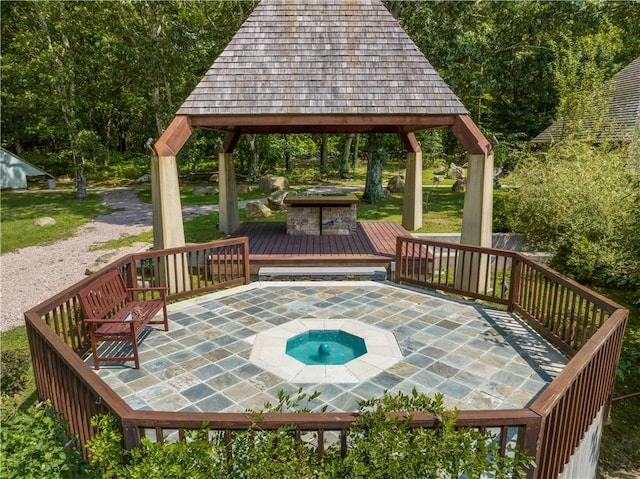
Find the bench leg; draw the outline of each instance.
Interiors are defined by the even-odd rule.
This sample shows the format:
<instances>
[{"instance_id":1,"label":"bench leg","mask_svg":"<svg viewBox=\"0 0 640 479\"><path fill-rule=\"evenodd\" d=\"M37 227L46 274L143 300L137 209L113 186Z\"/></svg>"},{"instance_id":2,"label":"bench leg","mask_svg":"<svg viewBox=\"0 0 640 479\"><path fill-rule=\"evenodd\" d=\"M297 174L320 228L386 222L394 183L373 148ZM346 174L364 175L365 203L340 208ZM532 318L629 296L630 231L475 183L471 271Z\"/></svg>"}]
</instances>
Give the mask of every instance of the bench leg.
<instances>
[{"instance_id":1,"label":"bench leg","mask_svg":"<svg viewBox=\"0 0 640 479\"><path fill-rule=\"evenodd\" d=\"M140 367L138 353L137 343L137 339L135 335L134 335L132 339L132 346L133 356L135 364L135 369L139 369Z\"/></svg>"},{"instance_id":2,"label":"bench leg","mask_svg":"<svg viewBox=\"0 0 640 479\"><path fill-rule=\"evenodd\" d=\"M169 330L168 325L168 318L166 302L165 302L163 306L163 318L164 330L167 331Z\"/></svg>"},{"instance_id":3,"label":"bench leg","mask_svg":"<svg viewBox=\"0 0 640 479\"><path fill-rule=\"evenodd\" d=\"M93 326L91 326L90 337L91 341L92 351L94 362L94 368L95 370L99 370L99 360L97 348L97 343L93 329Z\"/></svg>"}]
</instances>

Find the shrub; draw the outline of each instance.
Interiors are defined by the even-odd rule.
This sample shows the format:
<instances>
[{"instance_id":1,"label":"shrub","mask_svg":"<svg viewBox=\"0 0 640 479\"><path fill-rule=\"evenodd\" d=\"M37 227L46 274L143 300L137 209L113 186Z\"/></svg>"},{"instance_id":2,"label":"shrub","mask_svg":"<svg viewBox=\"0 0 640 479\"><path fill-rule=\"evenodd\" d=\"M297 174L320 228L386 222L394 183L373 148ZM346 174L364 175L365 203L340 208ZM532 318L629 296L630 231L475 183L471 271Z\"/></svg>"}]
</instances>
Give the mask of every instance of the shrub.
<instances>
[{"instance_id":1,"label":"shrub","mask_svg":"<svg viewBox=\"0 0 640 479\"><path fill-rule=\"evenodd\" d=\"M626 332L625 342L623 344L617 370L617 376L623 381L630 380L633 378L637 378L640 374L640 330L628 329Z\"/></svg>"},{"instance_id":2,"label":"shrub","mask_svg":"<svg viewBox=\"0 0 640 479\"><path fill-rule=\"evenodd\" d=\"M30 358L28 352L21 350L7 350L0 353L0 390L3 395L12 396L24 390L28 381L29 375L29 370Z\"/></svg>"},{"instance_id":3,"label":"shrub","mask_svg":"<svg viewBox=\"0 0 640 479\"><path fill-rule=\"evenodd\" d=\"M513 214L510 202L511 198L509 191L499 190L495 190L493 197L493 231L496 233L507 233L511 231L511 218Z\"/></svg>"},{"instance_id":4,"label":"shrub","mask_svg":"<svg viewBox=\"0 0 640 479\"><path fill-rule=\"evenodd\" d=\"M223 433L210 433L204 424L203 430L187 432L186 439L162 444L142 439L141 447L131 452L131 461L125 465L120 447L122 436L117 430L115 421L104 418L95 419L100 431L88 444L93 460L102 466L106 474L120 479L189 478L223 477L240 479L261 477L296 478L385 478L460 477L464 474L469 478L491 477L498 478L525 477L524 468L533 463L530 459L513 450L505 457L498 455L499 444L491 434L472 429L456 429L455 424L458 412L444 410L441 394L432 399L415 391L410 395L385 393L383 398L360 402L360 418L348 434L349 452L345 458L341 457L339 443L328 445L321 460L317 453L317 434L302 434L302 440L296 439L293 426L283 427L276 431L261 430L258 422L250 430L234 433L230 460ZM408 428L414 410L435 414L441 426L435 429ZM302 400L313 401L318 394L307 396L300 391L293 401L281 392L278 405L267 407L271 411L282 411L298 407ZM257 422L262 413L253 413ZM392 414L403 411L404 417Z\"/></svg>"},{"instance_id":5,"label":"shrub","mask_svg":"<svg viewBox=\"0 0 640 479\"><path fill-rule=\"evenodd\" d=\"M553 267L581 282L592 284L605 284L628 276L638 259L630 249L628 234L631 227L639 221L633 214L632 206L633 198L629 175L628 158L624 150L608 150L604 148L595 148L585 143L567 142L557 144L540 156L521 163L510 179L519 187L513 191L513 209L512 224L514 232L522 233L529 248L557 253L552 262Z\"/></svg>"},{"instance_id":6,"label":"shrub","mask_svg":"<svg viewBox=\"0 0 640 479\"><path fill-rule=\"evenodd\" d=\"M57 415L49 403L43 403L29 408L25 413L15 408L3 408L2 426L0 436L3 450L0 456L0 469L2 477L9 479L76 478L97 478L102 477L95 466L84 463L81 452L76 446L73 438L67 432L67 423Z\"/></svg>"}]
</instances>

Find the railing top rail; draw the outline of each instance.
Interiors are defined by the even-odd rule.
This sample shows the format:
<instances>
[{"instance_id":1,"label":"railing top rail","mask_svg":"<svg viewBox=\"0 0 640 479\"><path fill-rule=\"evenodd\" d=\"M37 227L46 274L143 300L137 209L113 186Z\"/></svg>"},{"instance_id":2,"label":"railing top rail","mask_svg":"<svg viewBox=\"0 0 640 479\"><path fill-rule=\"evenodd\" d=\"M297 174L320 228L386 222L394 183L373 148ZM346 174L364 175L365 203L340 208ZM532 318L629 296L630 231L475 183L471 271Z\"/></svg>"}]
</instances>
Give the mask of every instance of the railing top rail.
<instances>
[{"instance_id":1,"label":"railing top rail","mask_svg":"<svg viewBox=\"0 0 640 479\"><path fill-rule=\"evenodd\" d=\"M354 412L330 412L320 413L316 412L266 413L257 416L247 413L216 413L196 412L184 413L174 412L142 411L134 411L122 418L124 423L141 427L156 427L175 428L178 423L181 427L197 429L208 423L214 425L216 429L230 429L242 430L254 424L263 429L273 429L294 424L301 430L315 430L320 429L337 430L349 428L360 415ZM456 427L490 427L513 426L530 426L539 424L540 419L539 415L527 409L515 409L511 410L482 410L460 411L456 421ZM436 416L417 412L413 412L412 427L425 427L429 428L437 426L440 422ZM399 418L405 418L407 413L392 413Z\"/></svg>"},{"instance_id":2,"label":"railing top rail","mask_svg":"<svg viewBox=\"0 0 640 479\"><path fill-rule=\"evenodd\" d=\"M248 237L238 237L236 238L230 238L207 243L200 243L171 248L163 249L162 253L166 255L170 255L193 251L210 249L211 248L223 248L227 246L242 244L248 247ZM151 250L143 252L135 253L131 255L134 260L144 259L157 256L159 251Z\"/></svg>"},{"instance_id":3,"label":"railing top rail","mask_svg":"<svg viewBox=\"0 0 640 479\"><path fill-rule=\"evenodd\" d=\"M501 255L507 257L513 257L517 255L516 251L494 248L489 248L467 244L433 240L424 238L410 237L401 236L397 238L397 244L403 242L407 242L443 248L459 249L462 250L490 254Z\"/></svg>"}]
</instances>

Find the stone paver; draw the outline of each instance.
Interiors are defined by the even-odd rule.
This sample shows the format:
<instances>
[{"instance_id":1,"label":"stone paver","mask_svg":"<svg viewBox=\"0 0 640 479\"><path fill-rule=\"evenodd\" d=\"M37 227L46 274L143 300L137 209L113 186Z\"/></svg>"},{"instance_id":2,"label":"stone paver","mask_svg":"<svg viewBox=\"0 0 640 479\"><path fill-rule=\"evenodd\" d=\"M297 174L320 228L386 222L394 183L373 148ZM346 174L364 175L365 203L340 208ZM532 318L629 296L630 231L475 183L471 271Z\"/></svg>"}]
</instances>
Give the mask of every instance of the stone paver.
<instances>
[{"instance_id":1,"label":"stone paver","mask_svg":"<svg viewBox=\"0 0 640 479\"><path fill-rule=\"evenodd\" d=\"M134 370L131 362L102 366L98 373L135 409L222 412L241 412L247 409L261 409L265 401L277 404L278 390L293 394L302 386L309 394L320 390L321 396L311 404L316 411L325 406L328 411L353 411L360 400L380 396L384 390L410 392L413 388L428 394L443 393L446 406L471 409L524 407L562 370L567 360L534 331L508 312L434 293L388 283L360 281L354 282L261 282L168 305L170 330L151 329L140 343L141 370ZM307 373L297 376L310 382L289 383L278 374L277 368L251 362L251 352L256 336L302 318L324 320L324 324L342 324L347 320L363 323L393 334L402 353L402 358L379 371L361 382L340 383L340 373L333 378L328 372L323 381Z\"/></svg>"}]
</instances>

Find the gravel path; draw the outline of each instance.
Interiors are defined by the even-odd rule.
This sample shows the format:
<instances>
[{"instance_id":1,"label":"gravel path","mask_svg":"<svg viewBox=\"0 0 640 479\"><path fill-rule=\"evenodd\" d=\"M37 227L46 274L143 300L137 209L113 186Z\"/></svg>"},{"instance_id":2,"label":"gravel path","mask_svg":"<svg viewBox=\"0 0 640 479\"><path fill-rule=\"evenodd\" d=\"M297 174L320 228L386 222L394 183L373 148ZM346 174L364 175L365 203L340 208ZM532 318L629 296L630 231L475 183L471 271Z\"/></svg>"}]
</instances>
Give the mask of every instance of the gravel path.
<instances>
[{"instance_id":1,"label":"gravel path","mask_svg":"<svg viewBox=\"0 0 640 479\"><path fill-rule=\"evenodd\" d=\"M125 189L116 189L101 193L104 202L113 208L122 209L111 214L100 216L78 229L73 237L49 245L28 247L0 256L1 286L0 294L1 332L24 324L23 312L72 285L84 277L87 268L102 256L115 258L137 251L147 246L140 243L118 250L101 250L89 251L92 245L120 238L122 234L135 235L152 229L152 213L151 206L140 201L134 191Z\"/></svg>"},{"instance_id":2,"label":"gravel path","mask_svg":"<svg viewBox=\"0 0 640 479\"><path fill-rule=\"evenodd\" d=\"M49 245L28 247L0 256L0 331L5 331L24 324L23 313L48 298L72 285L84 277L87 268L101 258L110 262L119 257L141 250L149 245L139 243L127 248L115 250L102 249L90 251L91 246L128 235L136 235L152 229L152 210L150 205L141 202L133 190L122 188L100 193L106 204L119 210L108 215L100 216L78 229L73 237ZM214 204L203 206L183 206L182 211L184 218L216 211L220 208ZM310 189L316 193L359 190L363 187L344 187L322 186ZM240 201L238 206L243 207L247 201Z\"/></svg>"}]
</instances>

